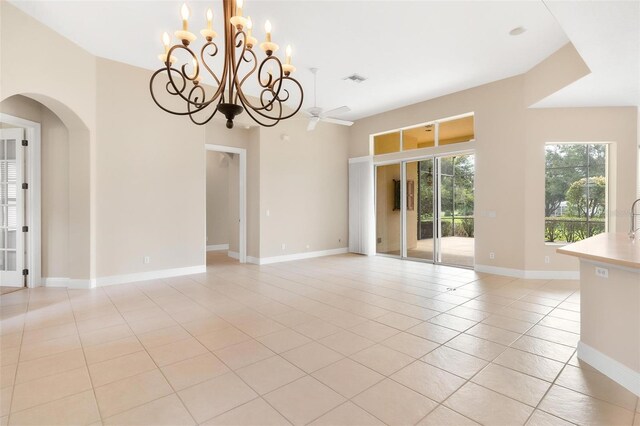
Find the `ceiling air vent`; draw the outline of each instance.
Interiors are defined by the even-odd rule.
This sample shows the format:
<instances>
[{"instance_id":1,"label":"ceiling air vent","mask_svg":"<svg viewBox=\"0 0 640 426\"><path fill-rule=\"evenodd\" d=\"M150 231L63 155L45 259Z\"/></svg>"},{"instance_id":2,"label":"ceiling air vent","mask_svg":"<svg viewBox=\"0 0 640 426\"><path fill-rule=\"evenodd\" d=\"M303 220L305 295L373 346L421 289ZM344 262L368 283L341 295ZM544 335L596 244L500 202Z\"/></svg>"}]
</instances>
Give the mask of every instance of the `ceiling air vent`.
<instances>
[{"instance_id":1,"label":"ceiling air vent","mask_svg":"<svg viewBox=\"0 0 640 426\"><path fill-rule=\"evenodd\" d=\"M353 74L342 79L345 80L351 81L357 83L361 83L365 81L366 79L366 77L364 77L358 74Z\"/></svg>"}]
</instances>

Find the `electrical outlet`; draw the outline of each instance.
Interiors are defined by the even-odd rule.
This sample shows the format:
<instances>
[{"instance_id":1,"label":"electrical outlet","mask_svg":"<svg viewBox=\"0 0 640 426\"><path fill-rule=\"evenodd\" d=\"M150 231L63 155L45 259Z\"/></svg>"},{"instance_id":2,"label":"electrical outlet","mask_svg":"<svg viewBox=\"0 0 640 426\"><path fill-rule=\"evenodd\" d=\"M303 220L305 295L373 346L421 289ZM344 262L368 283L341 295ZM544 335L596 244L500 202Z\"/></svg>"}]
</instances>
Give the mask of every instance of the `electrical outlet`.
<instances>
[{"instance_id":1,"label":"electrical outlet","mask_svg":"<svg viewBox=\"0 0 640 426\"><path fill-rule=\"evenodd\" d=\"M143 259L143 263L145 264L149 264L150 262L150 258L149 256L145 256Z\"/></svg>"},{"instance_id":2,"label":"electrical outlet","mask_svg":"<svg viewBox=\"0 0 640 426\"><path fill-rule=\"evenodd\" d=\"M282 243L281 247L283 251L286 249L286 244L284 243Z\"/></svg>"},{"instance_id":3,"label":"electrical outlet","mask_svg":"<svg viewBox=\"0 0 640 426\"><path fill-rule=\"evenodd\" d=\"M378 237L380 238L377 238L377 244L381 244L382 242L382 238Z\"/></svg>"},{"instance_id":4,"label":"electrical outlet","mask_svg":"<svg viewBox=\"0 0 640 426\"><path fill-rule=\"evenodd\" d=\"M490 252L489 254L489 258L491 259L495 259L495 254L494 252Z\"/></svg>"},{"instance_id":5,"label":"electrical outlet","mask_svg":"<svg viewBox=\"0 0 640 426\"><path fill-rule=\"evenodd\" d=\"M310 246L308 243L306 246L306 249L309 249L310 247Z\"/></svg>"},{"instance_id":6,"label":"electrical outlet","mask_svg":"<svg viewBox=\"0 0 640 426\"><path fill-rule=\"evenodd\" d=\"M596 277L597 276L601 278L608 278L608 269L599 267L596 267L595 270Z\"/></svg>"},{"instance_id":7,"label":"electrical outlet","mask_svg":"<svg viewBox=\"0 0 640 426\"><path fill-rule=\"evenodd\" d=\"M550 258L549 256L545 256L544 258L544 262L545 264L549 264L550 262Z\"/></svg>"},{"instance_id":8,"label":"electrical outlet","mask_svg":"<svg viewBox=\"0 0 640 426\"><path fill-rule=\"evenodd\" d=\"M270 217L270 211L268 208L266 211L266 216L269 217Z\"/></svg>"}]
</instances>

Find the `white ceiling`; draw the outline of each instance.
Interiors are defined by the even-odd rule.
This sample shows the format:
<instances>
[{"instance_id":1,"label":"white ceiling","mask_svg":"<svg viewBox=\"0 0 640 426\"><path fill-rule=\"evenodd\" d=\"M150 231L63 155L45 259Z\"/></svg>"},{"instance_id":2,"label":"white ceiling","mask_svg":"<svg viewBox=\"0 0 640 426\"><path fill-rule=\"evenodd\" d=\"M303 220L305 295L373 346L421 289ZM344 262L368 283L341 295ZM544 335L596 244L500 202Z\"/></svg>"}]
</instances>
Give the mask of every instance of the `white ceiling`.
<instances>
[{"instance_id":1,"label":"white ceiling","mask_svg":"<svg viewBox=\"0 0 640 426\"><path fill-rule=\"evenodd\" d=\"M558 22L541 1L408 1L291 1L245 0L244 12L254 18L254 34L259 40L264 37L263 24L268 17L273 25L273 39L283 48L290 43L294 50L293 63L299 68L296 74L306 91L305 107L313 105L311 67L318 67L318 105L328 109L348 104L353 111L341 118L355 119L472 87L525 72L569 41ZM15 5L95 55L149 69L157 69L160 65L157 56L162 50L160 39L163 31L174 32L180 25L180 1L36 1L10 0ZM192 14L189 27L197 32L205 25L205 10L211 6L215 14L214 27L221 29L222 0L210 2L188 1ZM369 78L365 83L357 84L341 80L354 72ZM517 37L507 35L509 31L520 25L529 30ZM584 28L577 28L576 33L584 34Z\"/></svg>"},{"instance_id":2,"label":"white ceiling","mask_svg":"<svg viewBox=\"0 0 640 426\"><path fill-rule=\"evenodd\" d=\"M536 107L546 107L627 106L640 105L640 1L586 1L582 2L562 1L547 1L548 8L558 21L591 71L589 75L564 88L538 103Z\"/></svg>"}]
</instances>

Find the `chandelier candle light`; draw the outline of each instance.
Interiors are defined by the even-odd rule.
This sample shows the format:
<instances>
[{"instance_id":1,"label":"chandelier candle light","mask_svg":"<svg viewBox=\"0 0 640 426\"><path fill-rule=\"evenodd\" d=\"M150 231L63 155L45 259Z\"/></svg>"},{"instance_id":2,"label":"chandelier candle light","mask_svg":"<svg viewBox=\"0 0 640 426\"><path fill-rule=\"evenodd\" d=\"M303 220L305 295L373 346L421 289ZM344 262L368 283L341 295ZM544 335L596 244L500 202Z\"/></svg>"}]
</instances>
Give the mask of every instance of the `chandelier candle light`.
<instances>
[{"instance_id":1,"label":"chandelier candle light","mask_svg":"<svg viewBox=\"0 0 640 426\"><path fill-rule=\"evenodd\" d=\"M259 64L254 48L259 42L252 35L253 23L250 17L243 17L243 0L223 0L224 18L224 52L220 55L218 46L213 40L218 36L213 27L213 13L210 8L206 12L207 27L199 32L206 39L198 55L190 46L197 38L189 29L189 9L185 3L181 8L182 29L175 32L175 37L181 42L171 46L171 37L165 32L162 37L164 53L157 56L165 66L154 72L149 83L152 98L161 109L174 115L187 115L195 124L202 125L210 121L218 111L225 116L227 128L232 129L234 117L246 110L250 117L258 124L267 127L275 126L279 122L296 114L301 107L304 95L301 84L291 76L297 70L292 64L292 48L288 45L285 51L285 64L274 54L280 47L272 41L272 24L267 20L265 24L266 38L259 46L267 55ZM243 92L243 86L255 71L260 92L256 98L250 98ZM159 101L157 95L158 88L174 106L176 99L182 104L182 108L174 109ZM174 67L178 60L175 55L181 54L191 58L191 72L187 71L188 59L183 65ZM202 76L205 72L215 80L215 87L208 89L202 84ZM214 72L212 62L217 56L225 59L219 73ZM295 106L289 109L283 104L290 100Z\"/></svg>"}]
</instances>

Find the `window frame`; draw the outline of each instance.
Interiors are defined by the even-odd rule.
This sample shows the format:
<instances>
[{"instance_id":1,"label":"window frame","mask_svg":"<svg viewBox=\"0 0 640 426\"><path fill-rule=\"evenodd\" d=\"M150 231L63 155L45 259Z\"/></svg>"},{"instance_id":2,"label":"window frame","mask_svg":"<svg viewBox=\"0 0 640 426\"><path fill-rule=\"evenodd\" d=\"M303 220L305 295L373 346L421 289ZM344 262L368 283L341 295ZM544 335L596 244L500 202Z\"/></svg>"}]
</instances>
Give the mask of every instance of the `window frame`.
<instances>
[{"instance_id":1,"label":"window frame","mask_svg":"<svg viewBox=\"0 0 640 426\"><path fill-rule=\"evenodd\" d=\"M400 153L410 153L417 150L429 150L442 147L455 146L459 143L475 142L476 140L475 112L473 111L443 118L393 129L375 133L369 135L369 156L383 158L386 156L396 155ZM463 141L451 144L440 145L440 124L460 119L473 116L473 138L467 141ZM433 125L435 134L434 137L434 146L432 147L404 150L404 131L409 130L429 125ZM375 154L375 137L393 133L398 132L400 133L400 147L399 151L381 154Z\"/></svg>"},{"instance_id":2,"label":"window frame","mask_svg":"<svg viewBox=\"0 0 640 426\"><path fill-rule=\"evenodd\" d=\"M544 146L545 153L544 164L545 162L543 179L544 179L543 187L546 194L546 182L548 169L546 163L546 159L547 147L553 145L584 145L586 148L586 157L587 161L586 165L576 167L585 168L585 177L587 184L591 176L589 173L589 162L590 158L589 154L590 146L597 145L603 145L605 148L605 170L604 177L606 182L604 208L604 230L597 234L592 235L594 236L603 233L609 232L610 206L610 157L613 143L609 141L585 141L555 142L546 142ZM543 230L542 235L545 245L552 246L564 246L582 240L578 240L573 242L562 241L558 242L554 241L552 242L546 241L546 225L547 217L545 210L543 218ZM584 221L587 227L587 233L589 230L589 217L587 214ZM544 202L546 206L546 195L544 195ZM585 239L591 237L587 236Z\"/></svg>"}]
</instances>

